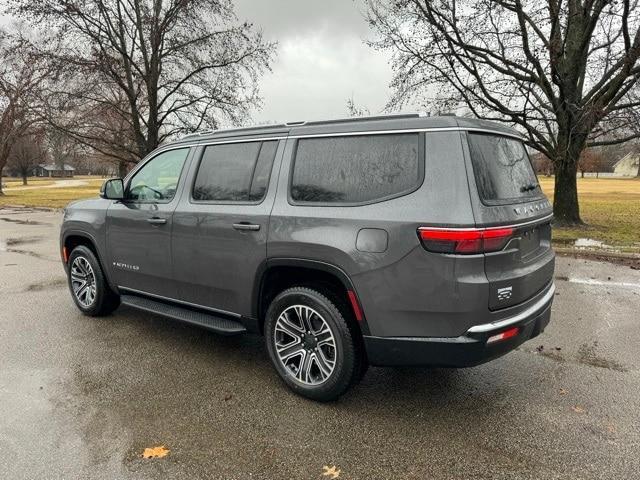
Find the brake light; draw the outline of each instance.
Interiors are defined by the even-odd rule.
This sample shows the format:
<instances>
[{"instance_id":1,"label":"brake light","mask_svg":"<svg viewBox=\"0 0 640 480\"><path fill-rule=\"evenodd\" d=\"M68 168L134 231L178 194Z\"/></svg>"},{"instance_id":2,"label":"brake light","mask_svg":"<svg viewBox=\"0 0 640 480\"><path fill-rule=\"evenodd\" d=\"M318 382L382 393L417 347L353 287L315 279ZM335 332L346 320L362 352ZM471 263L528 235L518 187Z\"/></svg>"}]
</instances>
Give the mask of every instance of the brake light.
<instances>
[{"instance_id":1,"label":"brake light","mask_svg":"<svg viewBox=\"0 0 640 480\"><path fill-rule=\"evenodd\" d=\"M504 228L500 227L496 228L478 229L451 229L441 228L419 227L418 234L424 248L429 251L441 253L470 254L475 254L502 250L507 243L513 236L514 229L508 227Z\"/></svg>"},{"instance_id":2,"label":"brake light","mask_svg":"<svg viewBox=\"0 0 640 480\"><path fill-rule=\"evenodd\" d=\"M518 327L514 327L499 333L501 334L494 335L488 338L487 343L487 344L505 340L516 336L519 332L519 328Z\"/></svg>"}]
</instances>

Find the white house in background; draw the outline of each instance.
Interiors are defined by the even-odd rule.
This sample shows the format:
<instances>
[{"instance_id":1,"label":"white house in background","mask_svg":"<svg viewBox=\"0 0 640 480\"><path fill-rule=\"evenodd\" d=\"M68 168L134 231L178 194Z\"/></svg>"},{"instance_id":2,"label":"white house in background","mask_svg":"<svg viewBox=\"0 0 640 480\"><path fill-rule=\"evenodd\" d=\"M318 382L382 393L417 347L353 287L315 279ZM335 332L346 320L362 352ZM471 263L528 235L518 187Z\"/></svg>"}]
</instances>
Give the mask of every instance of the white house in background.
<instances>
[{"instance_id":1,"label":"white house in background","mask_svg":"<svg viewBox=\"0 0 640 480\"><path fill-rule=\"evenodd\" d=\"M615 175L626 176L634 176L638 175L638 171L640 162L640 154L631 152L624 156L613 165L614 173Z\"/></svg>"},{"instance_id":2,"label":"white house in background","mask_svg":"<svg viewBox=\"0 0 640 480\"><path fill-rule=\"evenodd\" d=\"M40 164L33 169L34 176L41 177L73 177L74 175L75 168L69 165L64 164L62 169L59 165L49 164L50 165Z\"/></svg>"}]
</instances>

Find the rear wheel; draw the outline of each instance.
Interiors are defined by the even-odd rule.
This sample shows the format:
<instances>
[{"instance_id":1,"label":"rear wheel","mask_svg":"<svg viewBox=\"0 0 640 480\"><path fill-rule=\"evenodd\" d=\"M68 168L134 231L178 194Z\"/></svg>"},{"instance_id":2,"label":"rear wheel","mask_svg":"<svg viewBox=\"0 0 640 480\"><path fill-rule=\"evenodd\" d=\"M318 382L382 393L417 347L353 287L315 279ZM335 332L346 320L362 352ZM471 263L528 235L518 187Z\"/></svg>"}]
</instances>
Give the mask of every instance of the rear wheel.
<instances>
[{"instance_id":1,"label":"rear wheel","mask_svg":"<svg viewBox=\"0 0 640 480\"><path fill-rule=\"evenodd\" d=\"M76 305L86 316L100 316L107 315L116 309L120 304L119 296L113 292L106 281L101 267L94 253L85 246L78 246L72 251L68 261L68 282L72 297Z\"/></svg>"},{"instance_id":2,"label":"rear wheel","mask_svg":"<svg viewBox=\"0 0 640 480\"><path fill-rule=\"evenodd\" d=\"M275 298L268 309L265 324L265 336L270 357L273 364L280 376L293 391L305 397L320 401L334 400L344 393L350 386L358 381L363 371L364 356L359 344L354 338L356 334L346 320L346 312L342 311L343 307L333 302L319 291L301 287L295 287L284 291Z\"/></svg>"}]
</instances>

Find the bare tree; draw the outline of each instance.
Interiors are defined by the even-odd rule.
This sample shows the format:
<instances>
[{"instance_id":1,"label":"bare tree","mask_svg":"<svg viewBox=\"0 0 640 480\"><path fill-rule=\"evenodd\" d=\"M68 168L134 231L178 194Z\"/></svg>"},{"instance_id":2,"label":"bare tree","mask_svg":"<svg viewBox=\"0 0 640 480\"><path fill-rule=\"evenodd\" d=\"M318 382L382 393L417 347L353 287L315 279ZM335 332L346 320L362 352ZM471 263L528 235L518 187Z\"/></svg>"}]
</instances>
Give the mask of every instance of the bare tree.
<instances>
[{"instance_id":1,"label":"bare tree","mask_svg":"<svg viewBox=\"0 0 640 480\"><path fill-rule=\"evenodd\" d=\"M13 12L37 26L57 29L65 41L65 48L41 53L63 61L68 66L65 80L58 91L48 92L53 104L50 112L70 112L70 118L49 117L52 124L103 154L125 162L141 158L169 137L201 128L216 128L223 122L238 124L246 119L251 108L260 104L257 82L262 73L268 68L275 50L275 45L264 41L261 33L250 24L237 22L231 0L91 0L80 2L73 0L9 0ZM96 121L95 112L108 112L109 122ZM122 127L126 128L123 141Z\"/></svg>"},{"instance_id":2,"label":"bare tree","mask_svg":"<svg viewBox=\"0 0 640 480\"><path fill-rule=\"evenodd\" d=\"M78 158L87 152L89 148L79 142L73 137L58 129L50 127L47 130L46 141L47 147L54 165L64 172L66 165L75 165Z\"/></svg>"},{"instance_id":3,"label":"bare tree","mask_svg":"<svg viewBox=\"0 0 640 480\"><path fill-rule=\"evenodd\" d=\"M0 30L0 195L3 195L1 177L2 171L8 161L14 144L40 119L39 106L39 93L48 79L55 75L52 65L32 55L28 46L30 42L19 34L14 33L10 34L5 31Z\"/></svg>"},{"instance_id":4,"label":"bare tree","mask_svg":"<svg viewBox=\"0 0 640 480\"><path fill-rule=\"evenodd\" d=\"M537 175L543 174L549 178L553 173L553 164L549 158L542 153L538 152L530 156L535 171Z\"/></svg>"},{"instance_id":5,"label":"bare tree","mask_svg":"<svg viewBox=\"0 0 640 480\"><path fill-rule=\"evenodd\" d=\"M367 107L361 106L356 105L353 96L347 100L347 112L350 117L361 117L371 115L370 111Z\"/></svg>"},{"instance_id":6,"label":"bare tree","mask_svg":"<svg viewBox=\"0 0 640 480\"><path fill-rule=\"evenodd\" d=\"M564 223L580 223L576 176L580 153L586 146L624 141L637 136L638 132L604 131L598 128L604 120L619 117L624 122L628 112L636 110L640 104L632 95L640 76L640 12L636 0L549 0L545 2L530 0L405 0L390 2L383 0L368 0L368 20L379 35L371 46L394 51L394 95L389 106L394 107L419 100L440 111L453 110L461 106L468 107L476 117L511 123L525 134L529 145L550 158L555 168L554 212L557 221Z\"/></svg>"},{"instance_id":7,"label":"bare tree","mask_svg":"<svg viewBox=\"0 0 640 480\"><path fill-rule=\"evenodd\" d=\"M582 179L585 173L596 173L599 177L599 173L602 169L603 165L603 160L602 152L595 148L586 148L581 152L579 160L578 166Z\"/></svg>"},{"instance_id":8,"label":"bare tree","mask_svg":"<svg viewBox=\"0 0 640 480\"><path fill-rule=\"evenodd\" d=\"M34 168L40 163L45 163L47 156L47 152L43 142L41 134L28 134L19 138L14 144L7 163L7 167L22 178L24 186L28 184L28 176L32 173Z\"/></svg>"}]
</instances>

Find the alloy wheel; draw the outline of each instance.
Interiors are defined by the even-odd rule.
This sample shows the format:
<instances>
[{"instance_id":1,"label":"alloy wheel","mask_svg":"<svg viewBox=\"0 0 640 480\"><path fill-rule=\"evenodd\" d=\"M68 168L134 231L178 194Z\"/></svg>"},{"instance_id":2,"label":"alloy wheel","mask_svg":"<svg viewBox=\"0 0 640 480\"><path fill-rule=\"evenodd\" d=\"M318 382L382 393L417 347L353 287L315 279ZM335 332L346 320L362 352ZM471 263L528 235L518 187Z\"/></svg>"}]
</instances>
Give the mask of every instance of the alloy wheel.
<instances>
[{"instance_id":1,"label":"alloy wheel","mask_svg":"<svg viewBox=\"0 0 640 480\"><path fill-rule=\"evenodd\" d=\"M287 308L281 313L276 322L274 339L277 355L280 362L284 367L297 381L307 385L319 385L325 382L332 374L336 365L337 355L335 338L327 321L314 309L303 305L294 305Z\"/></svg>"},{"instance_id":2,"label":"alloy wheel","mask_svg":"<svg viewBox=\"0 0 640 480\"><path fill-rule=\"evenodd\" d=\"M71 267L71 283L73 292L76 298L81 305L86 308L91 307L95 300L96 296L96 284L94 272L88 260L82 256L78 256L74 260Z\"/></svg>"}]
</instances>

